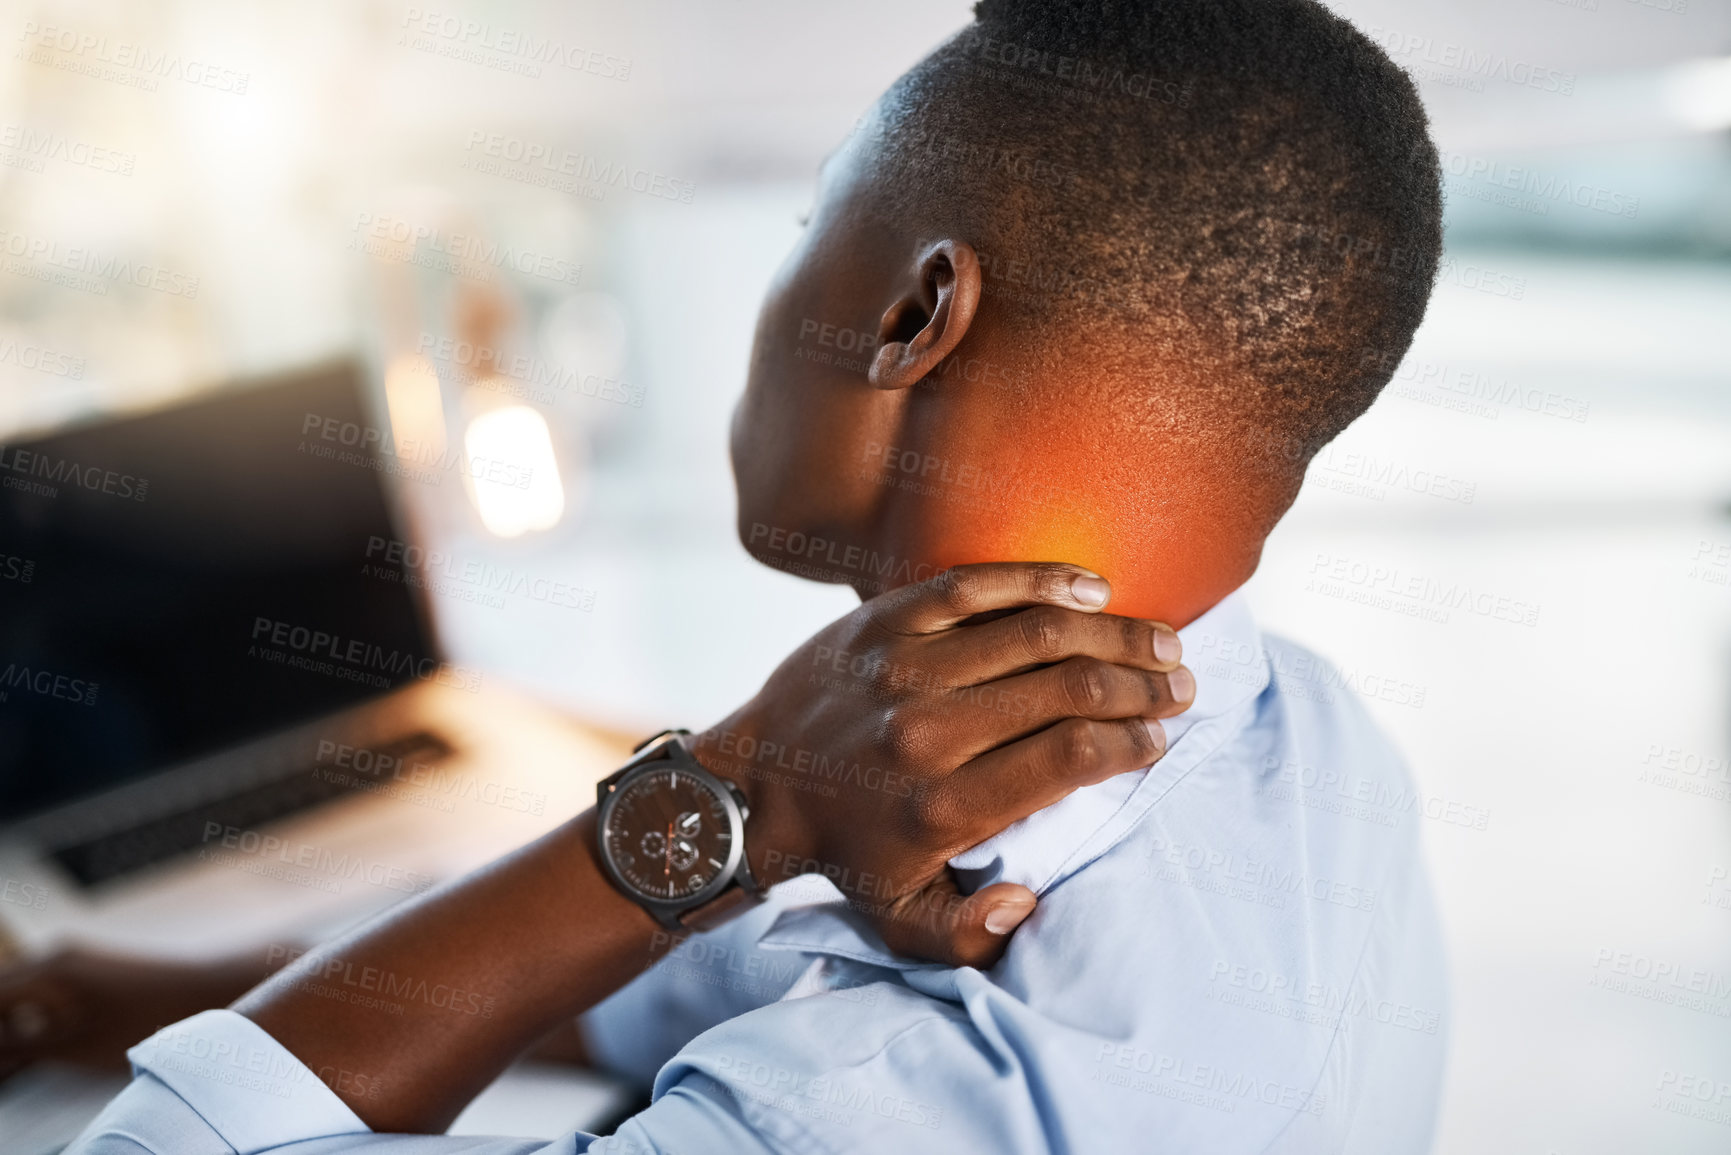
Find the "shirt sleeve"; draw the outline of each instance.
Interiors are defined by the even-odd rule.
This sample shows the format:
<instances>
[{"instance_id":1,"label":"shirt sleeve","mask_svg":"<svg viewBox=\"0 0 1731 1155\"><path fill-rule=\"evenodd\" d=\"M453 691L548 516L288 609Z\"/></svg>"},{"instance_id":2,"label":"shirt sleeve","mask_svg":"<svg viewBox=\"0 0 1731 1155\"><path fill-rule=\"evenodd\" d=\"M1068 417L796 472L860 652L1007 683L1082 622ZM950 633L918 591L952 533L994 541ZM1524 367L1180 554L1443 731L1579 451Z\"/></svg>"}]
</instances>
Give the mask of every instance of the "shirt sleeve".
<instances>
[{"instance_id":1,"label":"shirt sleeve","mask_svg":"<svg viewBox=\"0 0 1731 1155\"><path fill-rule=\"evenodd\" d=\"M578 1131L555 1140L374 1133L328 1086L325 1079L364 1083L365 1075L340 1069L315 1073L253 1021L229 1010L209 1010L165 1029L128 1051L136 1077L65 1151L64 1155L248 1155L269 1150L274 1155L641 1155L688 1155L722 1151L734 1155L787 1155L786 1149L769 1147L740 1113L728 1089L696 1073L664 1091L653 1108L625 1122L614 1135L602 1138Z\"/></svg>"},{"instance_id":2,"label":"shirt sleeve","mask_svg":"<svg viewBox=\"0 0 1731 1155\"><path fill-rule=\"evenodd\" d=\"M765 902L711 932L682 938L656 965L577 1019L587 1049L597 1065L646 1089L652 1085L659 1070L692 1039L723 1022L779 1000L804 971L809 960L794 952L759 949L759 940L784 910L829 897L817 875L777 885Z\"/></svg>"},{"instance_id":3,"label":"shirt sleeve","mask_svg":"<svg viewBox=\"0 0 1731 1155\"><path fill-rule=\"evenodd\" d=\"M363 1152L379 1155L579 1155L590 1150L595 1137L578 1133L554 1141L413 1135L375 1135L320 1077L250 1019L228 1010L210 1010L164 1029L128 1051L136 1078L66 1150L64 1155L241 1155L268 1150L299 1155ZM322 1074L333 1081L365 1078L354 1072L327 1070ZM639 1148L642 1155L661 1149Z\"/></svg>"}]
</instances>

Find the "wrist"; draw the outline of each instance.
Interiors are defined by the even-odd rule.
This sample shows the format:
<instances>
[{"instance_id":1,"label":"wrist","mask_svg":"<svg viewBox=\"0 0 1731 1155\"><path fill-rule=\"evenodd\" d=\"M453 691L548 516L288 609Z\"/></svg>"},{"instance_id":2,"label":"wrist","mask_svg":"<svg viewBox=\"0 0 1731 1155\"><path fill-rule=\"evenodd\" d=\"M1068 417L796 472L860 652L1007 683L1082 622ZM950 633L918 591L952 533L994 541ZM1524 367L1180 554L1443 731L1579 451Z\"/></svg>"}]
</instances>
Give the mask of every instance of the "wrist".
<instances>
[{"instance_id":1,"label":"wrist","mask_svg":"<svg viewBox=\"0 0 1731 1155\"><path fill-rule=\"evenodd\" d=\"M748 714L749 706L712 727L693 735L688 746L694 759L709 772L733 785L745 799L747 814L744 835L744 853L753 875L764 889L801 872L812 853L793 836L801 829L796 816L786 814L788 790L778 789L783 773L778 766L783 750L777 743L764 739Z\"/></svg>"}]
</instances>

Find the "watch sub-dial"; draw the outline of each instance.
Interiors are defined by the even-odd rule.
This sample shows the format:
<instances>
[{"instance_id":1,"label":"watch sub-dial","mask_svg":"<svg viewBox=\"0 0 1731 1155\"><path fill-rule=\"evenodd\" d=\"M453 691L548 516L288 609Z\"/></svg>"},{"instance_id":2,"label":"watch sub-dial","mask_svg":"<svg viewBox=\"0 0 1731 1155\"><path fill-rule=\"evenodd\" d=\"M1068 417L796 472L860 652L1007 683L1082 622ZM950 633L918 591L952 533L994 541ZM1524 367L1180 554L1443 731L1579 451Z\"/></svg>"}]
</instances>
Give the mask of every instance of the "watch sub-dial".
<instances>
[{"instance_id":1,"label":"watch sub-dial","mask_svg":"<svg viewBox=\"0 0 1731 1155\"><path fill-rule=\"evenodd\" d=\"M688 811L680 815L675 824L677 832L688 837L694 837L701 831L702 819L700 812Z\"/></svg>"},{"instance_id":2,"label":"watch sub-dial","mask_svg":"<svg viewBox=\"0 0 1731 1155\"><path fill-rule=\"evenodd\" d=\"M697 862L700 853L697 847L688 839L676 836L672 844L671 860L674 870L686 871Z\"/></svg>"},{"instance_id":3,"label":"watch sub-dial","mask_svg":"<svg viewBox=\"0 0 1731 1155\"><path fill-rule=\"evenodd\" d=\"M615 862L619 869L628 871L635 866L636 861L635 856L628 851L621 850L614 853L613 857Z\"/></svg>"},{"instance_id":4,"label":"watch sub-dial","mask_svg":"<svg viewBox=\"0 0 1731 1155\"><path fill-rule=\"evenodd\" d=\"M661 858L665 853L667 844L665 834L660 831L649 831L644 834L640 842L640 850L648 858Z\"/></svg>"},{"instance_id":5,"label":"watch sub-dial","mask_svg":"<svg viewBox=\"0 0 1731 1155\"><path fill-rule=\"evenodd\" d=\"M686 886L689 891L695 892L701 889L706 884L706 880L702 875L696 874L692 874L686 881Z\"/></svg>"}]
</instances>

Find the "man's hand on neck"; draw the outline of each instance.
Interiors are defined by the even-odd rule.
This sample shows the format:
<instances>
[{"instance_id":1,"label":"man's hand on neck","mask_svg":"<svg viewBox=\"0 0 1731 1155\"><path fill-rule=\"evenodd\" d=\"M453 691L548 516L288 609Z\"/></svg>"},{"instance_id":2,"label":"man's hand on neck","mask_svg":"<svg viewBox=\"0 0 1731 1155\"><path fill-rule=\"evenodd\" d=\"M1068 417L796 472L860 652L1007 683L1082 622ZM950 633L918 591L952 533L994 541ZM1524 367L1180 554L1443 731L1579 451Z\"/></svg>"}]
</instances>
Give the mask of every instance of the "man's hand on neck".
<instances>
[{"instance_id":1,"label":"man's hand on neck","mask_svg":"<svg viewBox=\"0 0 1731 1155\"><path fill-rule=\"evenodd\" d=\"M1165 751L1159 719L1187 707L1194 683L1178 664L1175 633L1152 624L1100 614L1111 593L1100 578L1071 566L1006 564L969 567L867 603L795 651L748 706L705 734L698 758L745 789L753 808L745 845L764 884L809 871L851 881L842 891L873 919L892 949L959 964L984 965L1000 955L1010 930L1033 908L1034 894L1008 883L960 896L944 865L949 857L1089 782L1147 765ZM672 941L649 914L608 882L597 855L593 812L585 812L537 841L464 879L409 901L343 939L307 953L234 1004L315 1071L331 1067L369 1072L368 1094L337 1092L373 1130L441 1132L474 1095L548 1030L602 1000L652 964ZM400 993L390 1014L332 996L327 975L368 974ZM881 772L838 783L833 795L814 791L801 751ZM765 742L794 753L791 771L764 765ZM858 689L827 684L859 661ZM965 624L981 613L1019 606L1021 612L982 624Z\"/></svg>"}]
</instances>

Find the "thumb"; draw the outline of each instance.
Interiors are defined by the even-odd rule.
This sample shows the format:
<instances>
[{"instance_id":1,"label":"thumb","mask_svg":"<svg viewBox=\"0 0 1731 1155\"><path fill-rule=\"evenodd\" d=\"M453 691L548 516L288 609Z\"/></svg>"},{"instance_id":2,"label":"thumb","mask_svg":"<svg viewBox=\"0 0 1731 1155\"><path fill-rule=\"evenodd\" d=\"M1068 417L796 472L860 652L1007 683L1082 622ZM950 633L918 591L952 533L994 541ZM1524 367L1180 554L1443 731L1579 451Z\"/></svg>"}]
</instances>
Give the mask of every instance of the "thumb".
<instances>
[{"instance_id":1,"label":"thumb","mask_svg":"<svg viewBox=\"0 0 1731 1155\"><path fill-rule=\"evenodd\" d=\"M928 885L868 914L889 950L897 954L983 969L993 966L1002 955L1013 932L1035 908L1037 898L1030 889L1013 883L999 883L965 896L958 891L953 874L946 868Z\"/></svg>"}]
</instances>

